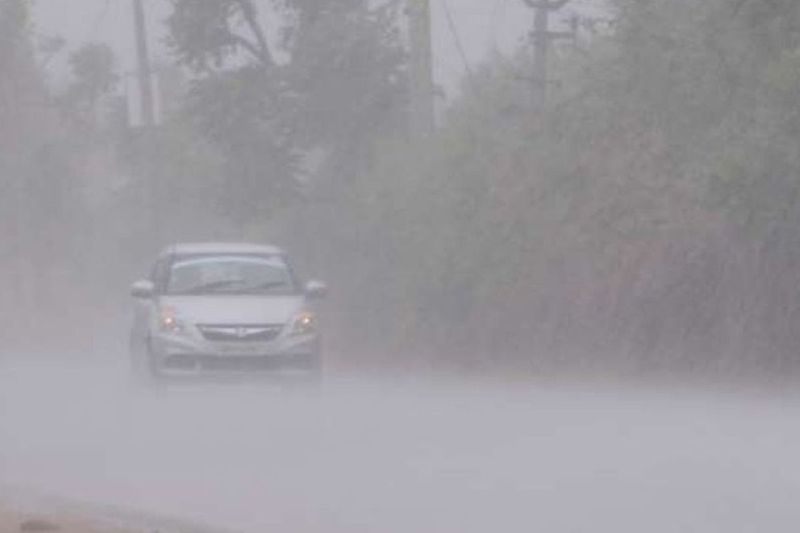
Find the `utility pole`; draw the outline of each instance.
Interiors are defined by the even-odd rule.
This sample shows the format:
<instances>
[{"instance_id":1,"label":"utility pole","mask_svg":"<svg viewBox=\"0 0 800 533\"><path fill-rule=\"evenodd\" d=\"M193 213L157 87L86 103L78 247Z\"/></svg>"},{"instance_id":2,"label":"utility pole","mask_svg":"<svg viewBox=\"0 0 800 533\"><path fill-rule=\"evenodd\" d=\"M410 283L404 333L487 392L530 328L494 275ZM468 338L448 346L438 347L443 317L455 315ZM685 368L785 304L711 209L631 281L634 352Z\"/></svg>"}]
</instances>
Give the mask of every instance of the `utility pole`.
<instances>
[{"instance_id":1,"label":"utility pole","mask_svg":"<svg viewBox=\"0 0 800 533\"><path fill-rule=\"evenodd\" d=\"M150 64L148 52L146 23L143 0L133 0L135 31L139 82L141 105L142 119L144 126L149 128L155 126L154 99Z\"/></svg>"},{"instance_id":2,"label":"utility pole","mask_svg":"<svg viewBox=\"0 0 800 533\"><path fill-rule=\"evenodd\" d=\"M407 9L409 21L410 53L411 57L410 80L411 105L410 114L411 131L413 135L423 137L432 133L435 128L435 106L434 99L435 95L432 66L431 23L430 0L408 0Z\"/></svg>"},{"instance_id":3,"label":"utility pole","mask_svg":"<svg viewBox=\"0 0 800 533\"><path fill-rule=\"evenodd\" d=\"M133 0L133 9L137 58L137 77L139 82L141 122L144 129L143 135L138 136L138 162L140 177L144 183L144 197L142 201L149 219L151 238L157 241L161 241L163 228L162 219L162 212L160 208L161 196L161 183L153 178L155 174L152 170L151 156L154 149L154 140L151 134L156 122L152 75L149 57L146 21L143 0Z\"/></svg>"},{"instance_id":4,"label":"utility pole","mask_svg":"<svg viewBox=\"0 0 800 533\"><path fill-rule=\"evenodd\" d=\"M532 35L534 48L533 73L534 101L535 107L543 107L547 100L549 77L548 69L550 45L555 39L575 36L570 32L550 32L550 15L564 7L571 0L524 0L527 6L534 9L534 30Z\"/></svg>"}]
</instances>

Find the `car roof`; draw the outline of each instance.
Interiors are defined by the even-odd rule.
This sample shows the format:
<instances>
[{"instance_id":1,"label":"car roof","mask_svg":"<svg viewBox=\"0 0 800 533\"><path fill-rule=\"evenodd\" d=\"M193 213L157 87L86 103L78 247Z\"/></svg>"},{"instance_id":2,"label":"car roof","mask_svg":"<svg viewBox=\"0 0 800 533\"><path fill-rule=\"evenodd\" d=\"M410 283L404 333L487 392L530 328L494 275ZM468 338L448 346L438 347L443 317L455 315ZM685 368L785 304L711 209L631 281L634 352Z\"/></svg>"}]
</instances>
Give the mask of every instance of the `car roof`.
<instances>
[{"instance_id":1,"label":"car roof","mask_svg":"<svg viewBox=\"0 0 800 533\"><path fill-rule=\"evenodd\" d=\"M283 252L280 248L271 245L250 243L234 242L202 242L198 243L180 243L171 245L162 251L161 255L208 254L282 254Z\"/></svg>"}]
</instances>

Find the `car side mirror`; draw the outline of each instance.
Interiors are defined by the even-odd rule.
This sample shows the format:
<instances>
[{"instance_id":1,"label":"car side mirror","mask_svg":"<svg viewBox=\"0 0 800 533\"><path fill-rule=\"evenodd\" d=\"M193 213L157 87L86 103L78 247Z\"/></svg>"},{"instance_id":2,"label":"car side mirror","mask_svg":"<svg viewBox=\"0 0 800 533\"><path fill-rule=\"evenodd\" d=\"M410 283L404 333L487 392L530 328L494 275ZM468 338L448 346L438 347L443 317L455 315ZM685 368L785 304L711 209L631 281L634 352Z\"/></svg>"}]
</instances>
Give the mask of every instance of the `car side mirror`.
<instances>
[{"instance_id":1,"label":"car side mirror","mask_svg":"<svg viewBox=\"0 0 800 533\"><path fill-rule=\"evenodd\" d=\"M153 297L155 292L155 286L151 281L147 280L141 280L134 283L131 287L131 296L138 299L148 299Z\"/></svg>"},{"instance_id":2,"label":"car side mirror","mask_svg":"<svg viewBox=\"0 0 800 533\"><path fill-rule=\"evenodd\" d=\"M304 288L304 292L306 296L311 299L322 299L327 295L328 289L327 285L323 282L316 280L312 280L307 282Z\"/></svg>"}]
</instances>

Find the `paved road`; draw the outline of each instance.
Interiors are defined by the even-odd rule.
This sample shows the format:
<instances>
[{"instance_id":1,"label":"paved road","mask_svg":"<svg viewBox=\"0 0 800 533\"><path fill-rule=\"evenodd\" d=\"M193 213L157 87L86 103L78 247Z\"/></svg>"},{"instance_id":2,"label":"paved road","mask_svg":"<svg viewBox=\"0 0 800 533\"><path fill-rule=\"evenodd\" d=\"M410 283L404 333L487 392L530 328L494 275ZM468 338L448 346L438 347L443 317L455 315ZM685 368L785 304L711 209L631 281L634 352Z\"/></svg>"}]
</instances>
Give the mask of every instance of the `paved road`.
<instances>
[{"instance_id":1,"label":"paved road","mask_svg":"<svg viewBox=\"0 0 800 533\"><path fill-rule=\"evenodd\" d=\"M640 390L605 386L546 386L505 388L471 384L445 385L337 380L316 396L286 394L257 384L184 386L155 395L132 392L119 369L45 360L35 364L0 364L0 484L22 485L82 500L127 506L254 532L540 532L678 533L793 532L800 528L800 397L742 393L701 394L687 389Z\"/></svg>"}]
</instances>

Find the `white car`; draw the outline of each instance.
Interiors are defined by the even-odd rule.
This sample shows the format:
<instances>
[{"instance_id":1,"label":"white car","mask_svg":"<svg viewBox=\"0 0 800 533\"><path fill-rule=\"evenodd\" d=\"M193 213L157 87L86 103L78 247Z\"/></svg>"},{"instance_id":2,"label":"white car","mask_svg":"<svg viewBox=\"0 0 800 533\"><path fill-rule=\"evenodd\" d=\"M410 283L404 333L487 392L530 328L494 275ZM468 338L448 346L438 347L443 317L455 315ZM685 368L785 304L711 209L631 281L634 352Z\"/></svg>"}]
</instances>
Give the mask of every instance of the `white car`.
<instances>
[{"instance_id":1,"label":"white car","mask_svg":"<svg viewBox=\"0 0 800 533\"><path fill-rule=\"evenodd\" d=\"M148 278L134 283L131 292L137 303L131 337L131 353L133 369L139 375L153 378L210 373L265 373L278 376L295 376L319 379L321 371L321 341L316 316L310 306L312 300L323 297L326 291L324 283L313 281L300 285L284 253L277 247L251 244L203 243L172 245L159 254Z\"/></svg>"}]
</instances>

